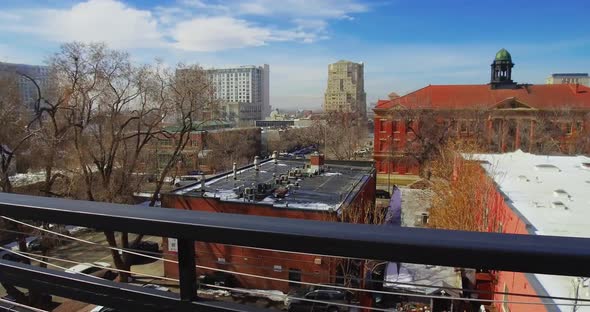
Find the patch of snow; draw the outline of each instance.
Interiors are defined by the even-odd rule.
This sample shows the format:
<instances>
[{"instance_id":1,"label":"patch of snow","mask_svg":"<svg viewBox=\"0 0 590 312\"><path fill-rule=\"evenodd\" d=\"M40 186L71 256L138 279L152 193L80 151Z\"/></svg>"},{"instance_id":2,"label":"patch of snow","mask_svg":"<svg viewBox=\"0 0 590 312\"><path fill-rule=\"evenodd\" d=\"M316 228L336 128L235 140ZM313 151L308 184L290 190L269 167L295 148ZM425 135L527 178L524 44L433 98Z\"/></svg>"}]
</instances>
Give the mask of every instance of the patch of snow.
<instances>
[{"instance_id":1,"label":"patch of snow","mask_svg":"<svg viewBox=\"0 0 590 312\"><path fill-rule=\"evenodd\" d=\"M278 164L276 165L278 166L289 166L286 164L280 163Z\"/></svg>"},{"instance_id":2,"label":"patch of snow","mask_svg":"<svg viewBox=\"0 0 590 312\"><path fill-rule=\"evenodd\" d=\"M45 173L43 172L38 172L34 173L18 173L10 177L9 178L10 181L15 187L24 186L37 183L44 181L45 177Z\"/></svg>"},{"instance_id":3,"label":"patch of snow","mask_svg":"<svg viewBox=\"0 0 590 312\"><path fill-rule=\"evenodd\" d=\"M339 176L343 174L339 172L325 172L327 173L323 173L323 174L319 176L328 176L326 177L333 176Z\"/></svg>"},{"instance_id":4,"label":"patch of snow","mask_svg":"<svg viewBox=\"0 0 590 312\"><path fill-rule=\"evenodd\" d=\"M324 203L312 202L308 203L288 202L288 207L284 204L276 205L274 205L278 207L291 208L305 209L314 210L327 211L335 209L335 208L340 205L333 205Z\"/></svg>"},{"instance_id":5,"label":"patch of snow","mask_svg":"<svg viewBox=\"0 0 590 312\"><path fill-rule=\"evenodd\" d=\"M228 297L232 294L230 292L226 290L214 289L199 289L198 291L198 295L206 295L218 297Z\"/></svg>"},{"instance_id":6,"label":"patch of snow","mask_svg":"<svg viewBox=\"0 0 590 312\"><path fill-rule=\"evenodd\" d=\"M268 196L266 197L261 201L259 202L270 203L274 203L275 201L274 197L272 196Z\"/></svg>"},{"instance_id":7,"label":"patch of snow","mask_svg":"<svg viewBox=\"0 0 590 312\"><path fill-rule=\"evenodd\" d=\"M280 291L276 290L266 290L250 289L236 288L236 291L242 293L246 293L256 297L259 297L266 298L272 301L279 302L284 302L287 297L288 296L284 293Z\"/></svg>"},{"instance_id":8,"label":"patch of snow","mask_svg":"<svg viewBox=\"0 0 590 312\"><path fill-rule=\"evenodd\" d=\"M133 195L137 197L151 197L153 194L154 193L144 192L134 192Z\"/></svg>"},{"instance_id":9,"label":"patch of snow","mask_svg":"<svg viewBox=\"0 0 590 312\"><path fill-rule=\"evenodd\" d=\"M223 200L237 199L239 198L237 194L232 190L219 190L215 192L212 192L208 191L204 193L204 196L207 197L219 198Z\"/></svg>"}]
</instances>

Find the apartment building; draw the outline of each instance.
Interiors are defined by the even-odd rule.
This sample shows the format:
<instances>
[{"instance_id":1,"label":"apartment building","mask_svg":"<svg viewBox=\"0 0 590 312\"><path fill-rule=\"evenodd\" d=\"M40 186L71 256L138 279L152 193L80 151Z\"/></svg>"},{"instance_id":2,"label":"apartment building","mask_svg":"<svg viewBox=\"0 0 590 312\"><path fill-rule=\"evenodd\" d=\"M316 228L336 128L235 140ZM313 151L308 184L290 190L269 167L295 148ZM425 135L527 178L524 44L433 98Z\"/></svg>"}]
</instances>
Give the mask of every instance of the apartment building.
<instances>
[{"instance_id":1,"label":"apartment building","mask_svg":"<svg viewBox=\"0 0 590 312\"><path fill-rule=\"evenodd\" d=\"M546 79L546 84L579 84L587 86L590 86L590 78L588 73L554 73Z\"/></svg>"},{"instance_id":2,"label":"apartment building","mask_svg":"<svg viewBox=\"0 0 590 312\"><path fill-rule=\"evenodd\" d=\"M366 117L366 94L364 88L364 64L341 60L328 66L328 79L323 108L324 112L338 112L355 113L364 118Z\"/></svg>"},{"instance_id":3,"label":"apartment building","mask_svg":"<svg viewBox=\"0 0 590 312\"><path fill-rule=\"evenodd\" d=\"M233 121L241 125L254 125L255 120L261 120L270 114L271 110L269 100L269 65L265 64L261 66L244 66L228 68L206 70L215 88L215 94L216 98L222 100L221 111L221 115L227 120Z\"/></svg>"}]
</instances>

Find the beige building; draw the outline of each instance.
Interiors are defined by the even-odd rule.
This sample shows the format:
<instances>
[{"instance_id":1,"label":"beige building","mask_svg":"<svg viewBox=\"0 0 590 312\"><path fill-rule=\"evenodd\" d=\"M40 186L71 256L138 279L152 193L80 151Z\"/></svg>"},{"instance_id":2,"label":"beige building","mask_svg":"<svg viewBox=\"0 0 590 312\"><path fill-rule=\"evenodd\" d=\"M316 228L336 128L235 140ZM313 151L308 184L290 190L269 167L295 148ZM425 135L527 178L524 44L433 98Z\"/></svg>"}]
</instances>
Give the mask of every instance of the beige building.
<instances>
[{"instance_id":1,"label":"beige building","mask_svg":"<svg viewBox=\"0 0 590 312\"><path fill-rule=\"evenodd\" d=\"M578 84L588 86L590 86L590 79L588 73L555 73L546 79L546 84Z\"/></svg>"},{"instance_id":2,"label":"beige building","mask_svg":"<svg viewBox=\"0 0 590 312\"><path fill-rule=\"evenodd\" d=\"M323 108L324 112L351 112L358 113L361 117L366 117L366 94L364 90L364 64L341 60L333 64L330 64L328 68L328 82L325 94L324 104Z\"/></svg>"}]
</instances>

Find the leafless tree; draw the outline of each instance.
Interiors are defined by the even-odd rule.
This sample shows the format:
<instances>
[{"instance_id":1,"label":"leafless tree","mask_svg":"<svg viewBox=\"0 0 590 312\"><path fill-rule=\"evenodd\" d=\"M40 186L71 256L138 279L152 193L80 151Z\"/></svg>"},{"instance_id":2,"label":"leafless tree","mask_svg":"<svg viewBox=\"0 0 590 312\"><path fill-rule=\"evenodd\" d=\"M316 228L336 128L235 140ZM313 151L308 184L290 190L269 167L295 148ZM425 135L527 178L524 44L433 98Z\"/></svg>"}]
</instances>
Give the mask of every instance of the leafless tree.
<instances>
[{"instance_id":1,"label":"leafless tree","mask_svg":"<svg viewBox=\"0 0 590 312\"><path fill-rule=\"evenodd\" d=\"M258 142L257 135L258 129L253 128L249 129L242 128L242 129L220 131L216 133L209 133L207 136L207 145L210 152L207 156L207 162L210 169L217 171L222 171L231 169L234 162L240 165L245 165L252 162L253 158L258 154L258 150L257 145L261 142Z\"/></svg>"},{"instance_id":2,"label":"leafless tree","mask_svg":"<svg viewBox=\"0 0 590 312\"><path fill-rule=\"evenodd\" d=\"M0 132L0 187L3 192L12 192L12 185L10 179L10 175L16 173L16 168L15 159L23 149L27 149L30 138L35 134L35 130L29 126L35 115L27 111L20 98L17 80L17 74L12 75L7 74L0 76L0 122L2 125Z\"/></svg>"},{"instance_id":3,"label":"leafless tree","mask_svg":"<svg viewBox=\"0 0 590 312\"><path fill-rule=\"evenodd\" d=\"M151 199L150 205L154 205L158 199L160 193L165 180L171 171L182 158L183 152L191 139L191 133L209 120L203 120L204 116L208 116L204 112L217 111L218 103L214 96L214 89L205 71L200 67L196 65L189 66L180 64L176 67L174 72L166 69L162 69L156 73L156 78L159 84L163 87L161 93L162 100L166 104L169 114L172 114L174 122L171 126L164 130L160 138L173 141L172 147L169 151L168 158L164 165L160 170L155 189Z\"/></svg>"},{"instance_id":4,"label":"leafless tree","mask_svg":"<svg viewBox=\"0 0 590 312\"><path fill-rule=\"evenodd\" d=\"M355 152L362 146L363 139L367 137L367 123L361 118L356 117L354 114L344 113L330 113L327 118L326 123L323 127L324 143L324 152L328 157L332 157L338 160L349 160L356 159L357 155Z\"/></svg>"}]
</instances>

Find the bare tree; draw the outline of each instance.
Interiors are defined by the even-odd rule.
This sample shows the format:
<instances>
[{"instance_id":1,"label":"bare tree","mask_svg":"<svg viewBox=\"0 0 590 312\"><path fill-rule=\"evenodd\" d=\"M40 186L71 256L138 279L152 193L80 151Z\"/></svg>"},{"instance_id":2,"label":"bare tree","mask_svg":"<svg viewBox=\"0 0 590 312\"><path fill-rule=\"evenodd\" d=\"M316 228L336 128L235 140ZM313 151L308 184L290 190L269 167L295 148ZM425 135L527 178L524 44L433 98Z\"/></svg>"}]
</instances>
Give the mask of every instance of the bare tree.
<instances>
[{"instance_id":1,"label":"bare tree","mask_svg":"<svg viewBox=\"0 0 590 312\"><path fill-rule=\"evenodd\" d=\"M174 117L174 123L162 132L160 139L172 140L173 144L169 151L168 159L160 170L155 189L151 198L150 205L154 205L158 199L163 185L166 178L170 172L182 158L183 152L191 139L191 133L201 125L208 121L205 116L214 116L214 114L204 114L204 112L212 112L217 111L218 106L218 102L214 97L214 89L205 71L200 67L195 65L189 66L180 64L176 68L174 73L169 70L163 69L157 72L156 79L163 88L161 94L163 100L167 105L168 112Z\"/></svg>"},{"instance_id":2,"label":"bare tree","mask_svg":"<svg viewBox=\"0 0 590 312\"><path fill-rule=\"evenodd\" d=\"M253 128L247 129L243 128L241 129L229 129L215 133L209 133L207 136L207 145L210 152L207 156L209 168L216 171L222 171L231 169L234 162L240 165L244 165L252 161L254 157L258 154L257 143L257 135L258 129Z\"/></svg>"},{"instance_id":3,"label":"bare tree","mask_svg":"<svg viewBox=\"0 0 590 312\"><path fill-rule=\"evenodd\" d=\"M20 98L19 93L16 74L14 75L4 75L0 76L0 121L2 128L0 131L0 187L3 192L12 192L12 185L10 179L10 175L16 173L16 168L15 159L21 150L26 149L30 138L36 133L33 129L29 127L34 116L26 110Z\"/></svg>"},{"instance_id":4,"label":"bare tree","mask_svg":"<svg viewBox=\"0 0 590 312\"><path fill-rule=\"evenodd\" d=\"M332 157L338 160L347 160L356 159L357 154L355 153L362 144L362 140L367 137L367 125L362 118L357 118L354 114L344 113L332 113L328 115L327 122L323 127L324 143L324 152L328 157Z\"/></svg>"}]
</instances>

